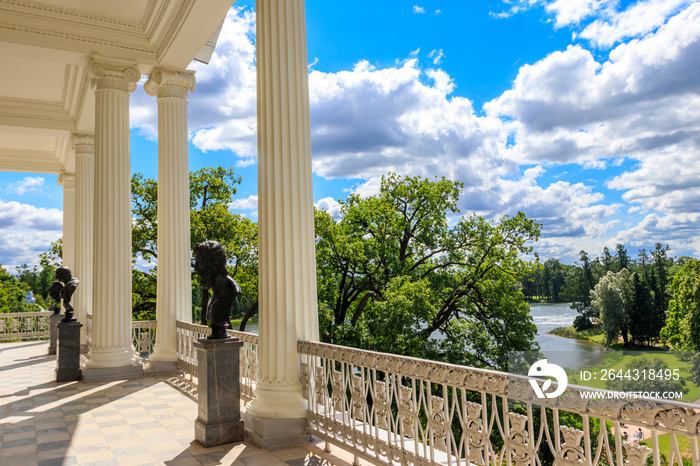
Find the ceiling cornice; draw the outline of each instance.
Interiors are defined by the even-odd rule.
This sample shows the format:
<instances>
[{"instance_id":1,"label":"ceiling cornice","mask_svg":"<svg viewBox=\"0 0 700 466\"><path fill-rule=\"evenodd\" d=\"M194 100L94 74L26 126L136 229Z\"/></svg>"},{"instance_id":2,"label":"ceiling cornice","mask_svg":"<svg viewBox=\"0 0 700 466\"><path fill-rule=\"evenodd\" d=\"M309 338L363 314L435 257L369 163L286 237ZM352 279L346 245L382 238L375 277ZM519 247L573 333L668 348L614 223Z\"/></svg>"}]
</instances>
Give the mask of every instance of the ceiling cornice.
<instances>
[{"instance_id":1,"label":"ceiling cornice","mask_svg":"<svg viewBox=\"0 0 700 466\"><path fill-rule=\"evenodd\" d=\"M0 171L30 172L41 173L52 173L56 174L63 171L63 164L56 159L55 153L46 151L28 150L18 150L0 149Z\"/></svg>"}]
</instances>

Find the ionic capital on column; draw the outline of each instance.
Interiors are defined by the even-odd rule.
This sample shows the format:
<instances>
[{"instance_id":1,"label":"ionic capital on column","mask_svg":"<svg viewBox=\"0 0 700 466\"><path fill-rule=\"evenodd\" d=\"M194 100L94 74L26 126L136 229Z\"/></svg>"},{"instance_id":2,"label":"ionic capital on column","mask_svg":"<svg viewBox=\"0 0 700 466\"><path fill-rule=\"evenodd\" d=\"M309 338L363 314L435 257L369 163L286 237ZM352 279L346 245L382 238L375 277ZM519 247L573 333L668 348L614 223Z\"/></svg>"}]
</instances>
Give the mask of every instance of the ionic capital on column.
<instances>
[{"instance_id":1,"label":"ionic capital on column","mask_svg":"<svg viewBox=\"0 0 700 466\"><path fill-rule=\"evenodd\" d=\"M59 176L57 180L58 185L68 189L75 188L75 184L76 178L74 173L62 172Z\"/></svg>"},{"instance_id":2,"label":"ionic capital on column","mask_svg":"<svg viewBox=\"0 0 700 466\"><path fill-rule=\"evenodd\" d=\"M188 99L188 91L194 91L196 83L194 70L178 70L161 67L154 70L147 81L144 85L144 89L149 95L159 97L157 98L170 97Z\"/></svg>"},{"instance_id":3,"label":"ionic capital on column","mask_svg":"<svg viewBox=\"0 0 700 466\"><path fill-rule=\"evenodd\" d=\"M130 61L99 56L93 56L88 65L88 73L93 83L98 91L103 89L118 90L129 93L136 89L136 84L141 77L141 73L136 63Z\"/></svg>"},{"instance_id":4,"label":"ionic capital on column","mask_svg":"<svg viewBox=\"0 0 700 466\"><path fill-rule=\"evenodd\" d=\"M88 134L73 134L72 142L76 157L81 156L94 156L95 148L95 144L94 135Z\"/></svg>"}]
</instances>

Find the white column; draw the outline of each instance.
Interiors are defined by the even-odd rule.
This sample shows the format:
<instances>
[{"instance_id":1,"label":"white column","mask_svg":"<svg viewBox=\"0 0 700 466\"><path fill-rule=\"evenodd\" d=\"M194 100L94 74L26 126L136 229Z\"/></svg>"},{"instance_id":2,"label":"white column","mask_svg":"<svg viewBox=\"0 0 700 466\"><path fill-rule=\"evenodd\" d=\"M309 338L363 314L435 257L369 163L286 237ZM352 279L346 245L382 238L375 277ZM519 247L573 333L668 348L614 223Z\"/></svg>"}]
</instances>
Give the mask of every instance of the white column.
<instances>
[{"instance_id":1,"label":"white column","mask_svg":"<svg viewBox=\"0 0 700 466\"><path fill-rule=\"evenodd\" d=\"M63 227L62 250L62 265L74 270L75 258L75 176L74 173L61 172L56 183L63 187Z\"/></svg>"},{"instance_id":2,"label":"white column","mask_svg":"<svg viewBox=\"0 0 700 466\"><path fill-rule=\"evenodd\" d=\"M258 0L256 4L257 26L258 157L259 235L259 370L254 399L247 409L246 428L251 430L251 438L259 445L267 445L268 430L263 419L298 420L306 417L306 404L302 397L298 366L297 339L318 340L318 330L314 238L307 57L304 0ZM296 434L290 430L288 442Z\"/></svg>"},{"instance_id":3,"label":"white column","mask_svg":"<svg viewBox=\"0 0 700 466\"><path fill-rule=\"evenodd\" d=\"M93 259L94 198L94 162L95 144L93 135L74 134L73 140L76 162L76 201L75 224L76 235L74 276L80 280L80 284L74 295L74 302L75 316L83 325L81 332L81 347L86 348L87 342L87 315L92 313Z\"/></svg>"},{"instance_id":4,"label":"white column","mask_svg":"<svg viewBox=\"0 0 700 466\"><path fill-rule=\"evenodd\" d=\"M141 367L135 355L131 339L132 282L131 262L132 256L131 241L129 97L141 75L135 63L112 59L100 58L91 60L87 66L95 88L95 170L93 288L93 318L92 341L85 373L85 381L112 379L135 376L141 374Z\"/></svg>"},{"instance_id":5,"label":"white column","mask_svg":"<svg viewBox=\"0 0 700 466\"><path fill-rule=\"evenodd\" d=\"M157 293L156 319L157 323L155 349L149 360L152 370L174 370L177 359L176 334L176 320L191 322L191 264L190 241L190 213L187 116L188 92L194 91L195 85L194 71L185 71L157 68L143 87L148 94L157 96L158 110L158 172Z\"/></svg>"}]
</instances>

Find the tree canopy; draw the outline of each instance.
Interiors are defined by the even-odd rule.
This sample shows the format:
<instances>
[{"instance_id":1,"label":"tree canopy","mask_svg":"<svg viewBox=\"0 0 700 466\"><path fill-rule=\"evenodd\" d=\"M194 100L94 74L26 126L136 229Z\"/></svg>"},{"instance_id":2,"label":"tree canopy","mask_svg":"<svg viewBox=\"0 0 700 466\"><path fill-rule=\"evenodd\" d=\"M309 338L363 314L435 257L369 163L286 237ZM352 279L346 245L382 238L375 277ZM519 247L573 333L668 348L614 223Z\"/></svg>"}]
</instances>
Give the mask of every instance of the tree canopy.
<instances>
[{"instance_id":1,"label":"tree canopy","mask_svg":"<svg viewBox=\"0 0 700 466\"><path fill-rule=\"evenodd\" d=\"M239 283L244 293L243 298L234 304L245 311L257 298L257 225L249 219L231 212L229 208L241 180L232 169L218 167L201 169L190 173L190 214L191 248L205 240L214 240L222 244L226 252L229 274ZM141 257L148 264L153 263L157 257L157 180L144 178L140 173L132 176L132 250L135 258ZM152 318L155 307L157 267L133 268L134 312L144 318ZM199 308L200 304L196 298L202 296L202 291L194 275L193 307ZM234 313L240 313L241 309L234 309Z\"/></svg>"},{"instance_id":2,"label":"tree canopy","mask_svg":"<svg viewBox=\"0 0 700 466\"><path fill-rule=\"evenodd\" d=\"M323 341L374 350L487 367L505 368L508 351L528 351L536 348L534 341L536 330L519 287L520 280L532 270L532 265L522 258L532 252L531 242L539 237L539 225L521 214L491 222L475 215L458 218L457 204L463 185L445 178L432 180L391 174L383 177L378 195L364 197L354 194L340 202L342 218L337 222L326 211L316 211L316 221L320 327Z\"/></svg>"},{"instance_id":3,"label":"tree canopy","mask_svg":"<svg viewBox=\"0 0 700 466\"><path fill-rule=\"evenodd\" d=\"M621 334L626 345L628 341L629 310L634 302L634 289L631 277L626 268L617 273L609 271L598 282L591 293L591 304L598 313L606 335L606 345L610 346Z\"/></svg>"},{"instance_id":4,"label":"tree canopy","mask_svg":"<svg viewBox=\"0 0 700 466\"><path fill-rule=\"evenodd\" d=\"M665 327L661 331L662 338L673 350L688 351L700 351L700 260L694 259L688 259L676 274L671 285L671 289L673 297L670 301Z\"/></svg>"}]
</instances>

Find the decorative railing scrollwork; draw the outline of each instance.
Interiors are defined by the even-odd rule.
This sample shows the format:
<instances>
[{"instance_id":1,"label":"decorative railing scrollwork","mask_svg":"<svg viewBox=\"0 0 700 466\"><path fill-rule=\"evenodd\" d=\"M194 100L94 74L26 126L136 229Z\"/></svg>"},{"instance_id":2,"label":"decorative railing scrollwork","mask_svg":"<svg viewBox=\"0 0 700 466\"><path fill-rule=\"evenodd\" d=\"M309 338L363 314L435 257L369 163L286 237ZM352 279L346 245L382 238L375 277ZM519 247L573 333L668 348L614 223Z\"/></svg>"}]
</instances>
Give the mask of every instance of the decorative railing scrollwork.
<instances>
[{"instance_id":1,"label":"decorative railing scrollwork","mask_svg":"<svg viewBox=\"0 0 700 466\"><path fill-rule=\"evenodd\" d=\"M557 398L537 398L527 377L512 374L367 351L316 342L299 341L300 375L309 404L308 432L376 464L465 465L542 465L545 459L556 465L590 465L643 466L650 456L653 465L690 463L699 466L698 439L700 432L700 406L680 402L664 402L648 399L631 400L607 398L612 392L571 385ZM648 442L656 451L638 442L623 441L623 429L637 430L646 429ZM690 453L683 457L679 446L682 437L691 440ZM670 436L670 447L660 452L659 439L663 435Z\"/></svg>"},{"instance_id":2,"label":"decorative railing scrollwork","mask_svg":"<svg viewBox=\"0 0 700 466\"><path fill-rule=\"evenodd\" d=\"M155 342L157 321L153 320L147 321L132 321L132 343L138 356L143 359L148 359L153 350Z\"/></svg>"},{"instance_id":3,"label":"decorative railing scrollwork","mask_svg":"<svg viewBox=\"0 0 700 466\"><path fill-rule=\"evenodd\" d=\"M49 318L53 313L48 311L39 311L35 312L0 313L0 341L19 340L30 340L48 338L50 333Z\"/></svg>"}]
</instances>

